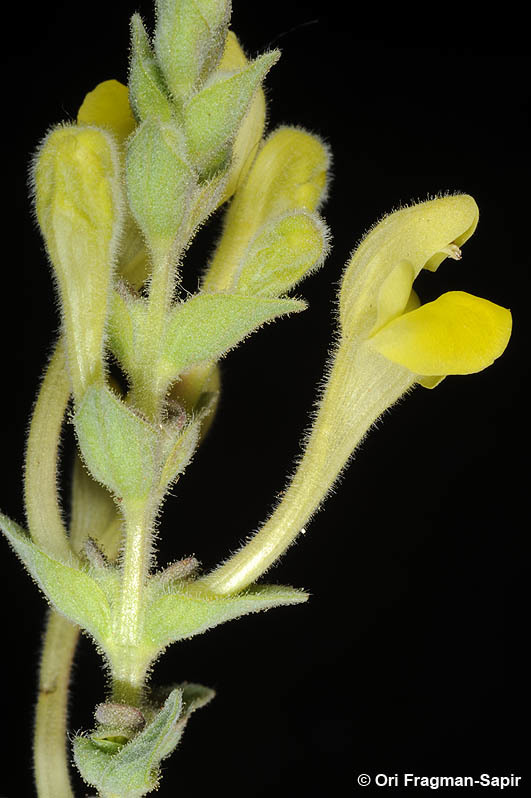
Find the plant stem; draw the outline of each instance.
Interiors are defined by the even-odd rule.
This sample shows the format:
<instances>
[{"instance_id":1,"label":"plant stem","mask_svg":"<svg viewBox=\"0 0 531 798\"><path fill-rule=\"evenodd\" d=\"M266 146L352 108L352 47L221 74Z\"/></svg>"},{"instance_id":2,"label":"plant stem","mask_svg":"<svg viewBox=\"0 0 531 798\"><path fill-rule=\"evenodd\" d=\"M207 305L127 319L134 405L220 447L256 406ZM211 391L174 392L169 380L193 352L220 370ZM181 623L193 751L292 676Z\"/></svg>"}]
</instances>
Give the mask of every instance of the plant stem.
<instances>
[{"instance_id":1,"label":"plant stem","mask_svg":"<svg viewBox=\"0 0 531 798\"><path fill-rule=\"evenodd\" d=\"M79 628L53 610L49 614L46 627L40 671L34 738L34 757L35 779L39 798L73 798L68 769L66 724L68 689L71 666L79 634Z\"/></svg>"},{"instance_id":2,"label":"plant stem","mask_svg":"<svg viewBox=\"0 0 531 798\"><path fill-rule=\"evenodd\" d=\"M160 348L164 333L168 311L170 306L175 285L175 256L173 252L161 254L156 260L151 277L147 307L147 315L144 326L141 345L142 359L142 368L138 369L138 376L133 385L129 399L129 403L146 414L151 421L158 422L167 387L167 380L161 381L159 374Z\"/></svg>"},{"instance_id":3,"label":"plant stem","mask_svg":"<svg viewBox=\"0 0 531 798\"><path fill-rule=\"evenodd\" d=\"M359 348L355 357L350 356L353 347L340 345L320 404L317 417L296 472L276 509L262 528L238 552L201 581L208 589L225 594L242 590L264 573L286 550L320 506L352 454L376 419L411 387L415 380L414 375L371 351L365 345Z\"/></svg>"},{"instance_id":4,"label":"plant stem","mask_svg":"<svg viewBox=\"0 0 531 798\"><path fill-rule=\"evenodd\" d=\"M141 699L149 658L142 649L142 634L145 593L151 562L153 538L153 523L160 498L154 488L146 500L123 507L125 522L125 541L122 561L121 592L115 627L115 644L110 656L113 681L113 700L137 706ZM151 279L142 344L143 367L138 370L141 379L135 379L129 397L129 404L147 415L153 423L159 423L168 382L161 382L158 376L161 344L175 284L175 250L156 257Z\"/></svg>"},{"instance_id":5,"label":"plant stem","mask_svg":"<svg viewBox=\"0 0 531 798\"><path fill-rule=\"evenodd\" d=\"M50 360L42 383L32 417L28 438L25 461L25 503L28 526L31 535L37 544L63 558L69 557L70 549L61 514L57 492L57 462L62 424L70 395L70 385L66 367L64 341L60 339Z\"/></svg>"},{"instance_id":6,"label":"plant stem","mask_svg":"<svg viewBox=\"0 0 531 798\"><path fill-rule=\"evenodd\" d=\"M67 557L70 550L60 511L57 489L57 463L62 425L70 394L70 385L66 369L64 341L60 339L49 362L34 409L28 439L25 462L25 506L30 533L37 544L61 557ZM72 794L68 772L68 762L66 752L66 718L68 689L70 670L79 632L77 627L54 611L50 611L44 635L34 735L34 755L35 777L39 798L70 798Z\"/></svg>"},{"instance_id":7,"label":"plant stem","mask_svg":"<svg viewBox=\"0 0 531 798\"><path fill-rule=\"evenodd\" d=\"M152 527L153 512L152 502L149 498L145 504L124 508L126 517L125 532L125 548L123 553L120 603L116 618L116 624L114 632L115 644L111 657L113 681L113 700L125 702L134 706L138 705L142 694L147 664L141 644L145 599L145 590L150 567L153 534Z\"/></svg>"}]
</instances>

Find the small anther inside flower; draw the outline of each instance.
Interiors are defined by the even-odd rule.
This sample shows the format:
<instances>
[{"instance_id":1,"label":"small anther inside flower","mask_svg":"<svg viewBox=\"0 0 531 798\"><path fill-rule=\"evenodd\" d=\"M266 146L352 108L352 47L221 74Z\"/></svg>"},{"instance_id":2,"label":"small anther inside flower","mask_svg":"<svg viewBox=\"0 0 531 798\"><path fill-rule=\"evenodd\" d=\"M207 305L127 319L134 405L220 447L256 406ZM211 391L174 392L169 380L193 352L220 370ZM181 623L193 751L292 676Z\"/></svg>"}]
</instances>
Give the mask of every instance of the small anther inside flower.
<instances>
[{"instance_id":1,"label":"small anther inside flower","mask_svg":"<svg viewBox=\"0 0 531 798\"><path fill-rule=\"evenodd\" d=\"M449 244L448 246L443 248L441 251L447 254L451 258L455 260L462 260L462 253L459 247L455 244Z\"/></svg>"}]
</instances>

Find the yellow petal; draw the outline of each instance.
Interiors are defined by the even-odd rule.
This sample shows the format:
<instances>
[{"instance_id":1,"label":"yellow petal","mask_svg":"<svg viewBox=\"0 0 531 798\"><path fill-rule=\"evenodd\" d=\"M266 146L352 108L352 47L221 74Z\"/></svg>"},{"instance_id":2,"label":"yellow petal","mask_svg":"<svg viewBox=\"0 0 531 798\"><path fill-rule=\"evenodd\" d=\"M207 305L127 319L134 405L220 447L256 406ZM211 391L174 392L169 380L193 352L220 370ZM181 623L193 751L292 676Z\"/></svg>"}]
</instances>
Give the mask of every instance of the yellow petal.
<instances>
[{"instance_id":1,"label":"yellow petal","mask_svg":"<svg viewBox=\"0 0 531 798\"><path fill-rule=\"evenodd\" d=\"M229 172L228 182L222 199L223 203L234 194L237 188L243 181L257 153L264 132L266 112L266 105L264 92L261 86L256 92L238 132L233 147L232 163ZM218 67L219 71L230 71L239 69L247 65L248 61L234 33L230 30L226 40L224 54Z\"/></svg>"},{"instance_id":2,"label":"yellow petal","mask_svg":"<svg viewBox=\"0 0 531 798\"><path fill-rule=\"evenodd\" d=\"M394 318L403 313L409 301L412 290L412 286L415 276L414 268L410 261L402 259L384 281L380 289L378 299L377 320L374 331L382 327Z\"/></svg>"},{"instance_id":3,"label":"yellow petal","mask_svg":"<svg viewBox=\"0 0 531 798\"><path fill-rule=\"evenodd\" d=\"M423 376L419 378L418 383L423 387L428 389L432 389L438 386L445 378L445 376Z\"/></svg>"},{"instance_id":4,"label":"yellow petal","mask_svg":"<svg viewBox=\"0 0 531 798\"><path fill-rule=\"evenodd\" d=\"M458 247L471 236L477 224L479 213L474 199L468 195L450 195L404 208L387 216L370 231L350 259L343 278L340 296L340 318L343 331L351 336L356 333L369 334L377 322L378 297L382 284L401 261L406 260L412 264L416 277L423 268L435 270L445 257L457 257Z\"/></svg>"},{"instance_id":5,"label":"yellow petal","mask_svg":"<svg viewBox=\"0 0 531 798\"><path fill-rule=\"evenodd\" d=\"M407 303L403 313L407 313L420 307L421 303L419 298L417 294L414 289L412 289Z\"/></svg>"},{"instance_id":6,"label":"yellow petal","mask_svg":"<svg viewBox=\"0 0 531 798\"><path fill-rule=\"evenodd\" d=\"M95 89L87 94L78 112L77 120L78 124L93 125L108 129L121 141L125 140L137 126L130 107L127 87L114 79L105 81L97 85Z\"/></svg>"},{"instance_id":7,"label":"yellow petal","mask_svg":"<svg viewBox=\"0 0 531 798\"><path fill-rule=\"evenodd\" d=\"M493 363L505 350L510 337L512 321L510 311L487 300L462 292L447 292L439 298L393 320L369 339L370 345L387 358L419 375L436 376L452 374L466 374L480 371Z\"/></svg>"},{"instance_id":8,"label":"yellow petal","mask_svg":"<svg viewBox=\"0 0 531 798\"><path fill-rule=\"evenodd\" d=\"M329 155L326 147L317 137L302 130L291 127L281 127L269 136L250 169L246 182L239 188L227 212L224 230L204 280L204 289L211 291L222 291L230 287L248 245L260 228L275 217L295 210L316 210L324 196L329 162Z\"/></svg>"}]
</instances>

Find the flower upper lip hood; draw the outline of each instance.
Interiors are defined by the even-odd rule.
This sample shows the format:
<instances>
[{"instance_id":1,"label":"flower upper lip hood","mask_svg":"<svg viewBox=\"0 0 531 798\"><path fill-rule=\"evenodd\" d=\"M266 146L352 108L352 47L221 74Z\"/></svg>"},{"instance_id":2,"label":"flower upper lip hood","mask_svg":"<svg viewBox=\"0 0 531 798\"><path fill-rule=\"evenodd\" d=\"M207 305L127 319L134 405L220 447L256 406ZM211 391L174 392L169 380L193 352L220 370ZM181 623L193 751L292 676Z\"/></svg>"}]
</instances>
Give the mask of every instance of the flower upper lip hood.
<instances>
[{"instance_id":1,"label":"flower upper lip hood","mask_svg":"<svg viewBox=\"0 0 531 798\"><path fill-rule=\"evenodd\" d=\"M459 291L449 292L422 307L413 289L413 282L423 268L435 272L446 256L458 260L462 257L460 247L472 235L478 223L479 211L473 198L468 195L450 195L402 209L385 218L371 230L353 256L345 273L340 296L340 317L343 336L354 337L358 343L364 342L385 357L418 375L418 381L426 387L434 387L445 375L474 373L485 368L505 351L511 332L511 315L508 310L484 299Z\"/></svg>"}]
</instances>

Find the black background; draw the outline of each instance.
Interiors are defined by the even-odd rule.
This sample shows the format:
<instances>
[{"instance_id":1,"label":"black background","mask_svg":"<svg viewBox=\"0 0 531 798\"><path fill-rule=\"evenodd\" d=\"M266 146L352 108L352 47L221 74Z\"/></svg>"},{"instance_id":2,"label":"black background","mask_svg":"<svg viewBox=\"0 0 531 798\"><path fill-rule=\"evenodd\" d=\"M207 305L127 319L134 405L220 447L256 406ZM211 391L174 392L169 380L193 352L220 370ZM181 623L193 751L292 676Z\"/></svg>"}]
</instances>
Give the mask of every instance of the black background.
<instances>
[{"instance_id":1,"label":"black background","mask_svg":"<svg viewBox=\"0 0 531 798\"><path fill-rule=\"evenodd\" d=\"M156 666L153 679L161 684L187 679L216 687L217 699L193 718L179 749L167 764L159 795L229 793L233 796L355 794L358 773L479 774L524 774L524 636L524 542L528 533L528 429L527 418L529 267L528 61L519 49L461 37L361 38L376 27L355 16L347 20L340 2L268 2L266 6L234 0L233 26L251 55L278 45L284 54L268 77L269 129L284 123L300 125L323 136L334 153L333 183L324 212L335 244L324 268L300 288L311 310L263 329L223 362L223 396L214 428L166 510L159 546L161 564L193 552L210 568L263 520L292 465L323 368L333 329L333 304L342 268L356 242L375 220L401 203L449 190L470 192L480 205L480 224L460 263L445 261L437 274L423 274L417 285L424 301L452 288L469 291L513 309L514 333L507 352L493 367L475 376L447 378L434 392L420 389L386 415L364 444L326 508L268 578L308 589L313 594L308 604L248 617L171 648ZM94 0L88 5L57 3L34 13L22 56L18 46L5 51L8 74L16 76L14 127L5 127L8 166L15 170L5 240L22 240L6 263L3 323L3 510L22 523L22 457L27 419L58 322L49 271L27 198L26 173L30 154L50 124L74 117L86 91L110 76L126 81L129 15L136 9L152 24L151 4ZM36 669L45 604L6 545L2 544L4 722L11 745L12 772L0 786L0 796L33 796L30 744ZM90 728L92 707L103 698L104 680L92 644L83 639L75 664L70 729ZM185 285L193 291L219 225L218 220L196 240L187 259ZM77 781L76 796L91 794ZM69 430L63 451L70 462Z\"/></svg>"}]
</instances>

